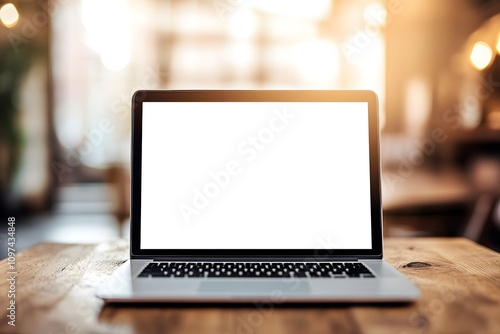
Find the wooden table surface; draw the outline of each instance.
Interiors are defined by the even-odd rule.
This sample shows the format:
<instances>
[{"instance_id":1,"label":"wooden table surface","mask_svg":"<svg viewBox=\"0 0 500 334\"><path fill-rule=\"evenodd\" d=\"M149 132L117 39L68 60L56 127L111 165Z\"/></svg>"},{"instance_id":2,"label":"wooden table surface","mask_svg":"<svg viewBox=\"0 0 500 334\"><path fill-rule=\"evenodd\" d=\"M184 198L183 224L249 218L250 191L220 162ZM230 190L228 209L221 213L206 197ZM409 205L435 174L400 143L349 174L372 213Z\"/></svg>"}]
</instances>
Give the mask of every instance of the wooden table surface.
<instances>
[{"instance_id":1,"label":"wooden table surface","mask_svg":"<svg viewBox=\"0 0 500 334\"><path fill-rule=\"evenodd\" d=\"M128 258L128 241L118 240L96 245L41 244L21 252L17 256L16 301L16 327L7 325L7 260L0 261L0 271L2 275L0 282L0 333L51 333L55 334L104 333L239 333L243 334L276 333L376 333L384 334L437 333L500 333L500 254L485 248L465 239L425 238L420 239L410 238L406 239L386 239L385 244L385 258L423 290L423 296L414 304L312 305L274 306L263 309L253 305L239 306L208 305L200 306L161 304L117 306L107 305L94 296L95 286Z\"/></svg>"}]
</instances>

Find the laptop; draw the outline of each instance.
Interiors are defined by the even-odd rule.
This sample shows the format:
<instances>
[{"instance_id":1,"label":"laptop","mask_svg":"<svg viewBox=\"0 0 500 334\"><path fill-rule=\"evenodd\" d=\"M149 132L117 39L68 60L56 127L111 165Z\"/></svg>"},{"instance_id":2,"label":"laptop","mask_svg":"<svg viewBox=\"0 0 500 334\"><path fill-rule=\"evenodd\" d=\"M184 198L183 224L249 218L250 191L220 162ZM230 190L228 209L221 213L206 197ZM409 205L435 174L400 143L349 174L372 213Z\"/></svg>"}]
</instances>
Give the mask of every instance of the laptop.
<instances>
[{"instance_id":1,"label":"laptop","mask_svg":"<svg viewBox=\"0 0 500 334\"><path fill-rule=\"evenodd\" d=\"M108 302L229 303L380 302L408 302L417 299L420 292L411 282L383 259L383 248L379 153L378 103L376 93L369 91L319 91L315 90L237 91L200 90L188 91L144 91L136 91L132 99L131 231L130 260L121 265L97 290L97 296Z\"/></svg>"}]
</instances>

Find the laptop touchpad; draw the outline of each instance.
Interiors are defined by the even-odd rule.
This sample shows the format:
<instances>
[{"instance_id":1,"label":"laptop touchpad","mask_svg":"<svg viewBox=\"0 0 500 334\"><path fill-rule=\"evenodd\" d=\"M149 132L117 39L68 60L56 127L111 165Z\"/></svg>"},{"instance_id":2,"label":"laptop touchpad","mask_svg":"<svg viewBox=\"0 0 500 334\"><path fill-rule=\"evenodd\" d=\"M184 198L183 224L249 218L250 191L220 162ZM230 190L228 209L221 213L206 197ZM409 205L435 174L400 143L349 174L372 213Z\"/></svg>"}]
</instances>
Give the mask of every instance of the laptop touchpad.
<instances>
[{"instance_id":1,"label":"laptop touchpad","mask_svg":"<svg viewBox=\"0 0 500 334\"><path fill-rule=\"evenodd\" d=\"M220 293L235 294L239 295L244 294L263 294L271 296L285 294L292 294L296 293L301 294L310 292L309 283L307 282L300 282L296 281L284 282L279 281L277 282L261 280L251 280L245 281L241 280L235 281L220 281L206 281L201 283L199 291L203 293Z\"/></svg>"}]
</instances>

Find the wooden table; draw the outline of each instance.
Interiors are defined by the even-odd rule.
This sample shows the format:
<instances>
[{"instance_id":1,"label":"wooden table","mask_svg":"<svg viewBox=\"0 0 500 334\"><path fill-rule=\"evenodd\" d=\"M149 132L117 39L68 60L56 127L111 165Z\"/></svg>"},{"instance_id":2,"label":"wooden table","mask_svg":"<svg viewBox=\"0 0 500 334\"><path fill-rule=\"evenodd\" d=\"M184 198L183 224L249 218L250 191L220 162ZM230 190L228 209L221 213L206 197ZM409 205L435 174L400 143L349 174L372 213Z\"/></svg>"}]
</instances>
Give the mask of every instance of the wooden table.
<instances>
[{"instance_id":1,"label":"wooden table","mask_svg":"<svg viewBox=\"0 0 500 334\"><path fill-rule=\"evenodd\" d=\"M387 239L385 245L385 258L419 286L424 294L415 304L384 305L378 304L350 305L311 305L275 306L260 308L253 305L239 306L208 305L198 306L165 304L116 306L106 305L94 295L95 286L128 258L128 243L123 239L96 245L41 244L19 253L17 257L18 274L16 284L16 328L7 324L6 300L8 285L6 278L7 260L0 261L0 271L2 275L0 282L0 333L51 333L55 334L106 333L236 333L247 334L270 333L395 333L399 334L422 333L500 333L500 254L482 247L465 239L426 238L422 239Z\"/></svg>"}]
</instances>

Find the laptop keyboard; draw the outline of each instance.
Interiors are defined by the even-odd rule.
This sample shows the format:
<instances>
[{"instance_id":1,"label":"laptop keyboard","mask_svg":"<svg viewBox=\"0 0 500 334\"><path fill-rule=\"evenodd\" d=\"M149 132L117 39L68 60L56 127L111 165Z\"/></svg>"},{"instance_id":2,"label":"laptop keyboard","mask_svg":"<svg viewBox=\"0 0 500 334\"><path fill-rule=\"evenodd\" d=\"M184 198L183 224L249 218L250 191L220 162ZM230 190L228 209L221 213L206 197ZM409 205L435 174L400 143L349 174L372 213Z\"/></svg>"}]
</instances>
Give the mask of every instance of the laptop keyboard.
<instances>
[{"instance_id":1,"label":"laptop keyboard","mask_svg":"<svg viewBox=\"0 0 500 334\"><path fill-rule=\"evenodd\" d=\"M213 263L207 262L152 262L147 265L139 275L139 277L162 277L195 278L213 277L220 278L318 278L371 278L375 277L371 271L361 263L357 262L319 262L307 263L301 262L297 263L289 262L260 262L262 263L248 262L239 263L231 262L226 263L218 262Z\"/></svg>"}]
</instances>

